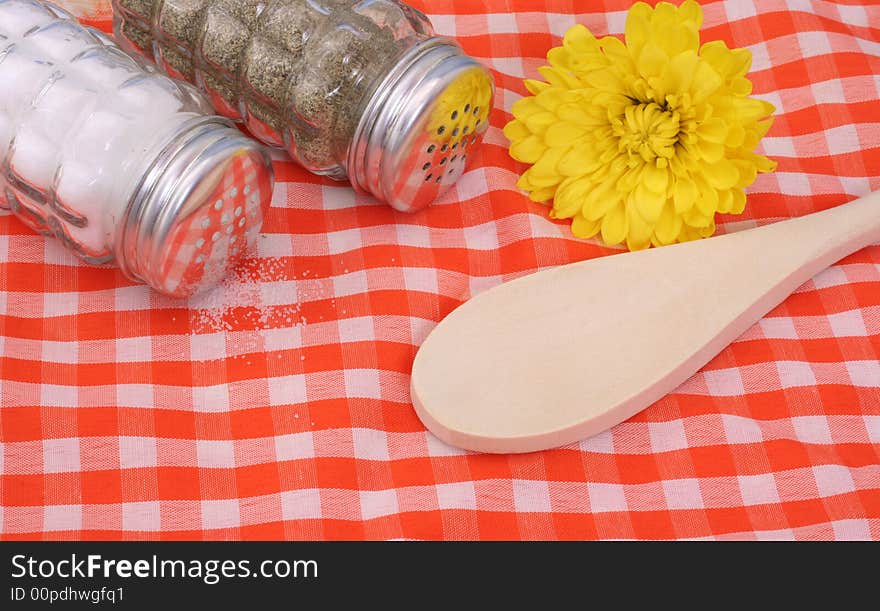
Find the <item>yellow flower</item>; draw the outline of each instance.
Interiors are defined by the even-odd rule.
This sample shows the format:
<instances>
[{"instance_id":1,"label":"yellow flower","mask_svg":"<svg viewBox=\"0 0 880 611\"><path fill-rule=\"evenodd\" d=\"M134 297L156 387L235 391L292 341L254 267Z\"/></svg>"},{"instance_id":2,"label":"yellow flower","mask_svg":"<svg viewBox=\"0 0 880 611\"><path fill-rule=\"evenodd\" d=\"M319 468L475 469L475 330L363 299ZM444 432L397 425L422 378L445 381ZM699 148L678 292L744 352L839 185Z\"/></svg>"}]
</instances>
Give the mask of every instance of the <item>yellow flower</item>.
<instances>
[{"instance_id":1,"label":"yellow flower","mask_svg":"<svg viewBox=\"0 0 880 611\"><path fill-rule=\"evenodd\" d=\"M695 1L687 0L679 7L662 1L654 8L640 1L631 8L626 25L625 44L613 36L597 39L580 24L567 31L563 44L548 53L549 65L538 70L546 81L527 80L525 84L531 95L517 102L512 109L515 119L505 127L512 158L531 165L517 184L536 202L553 201L552 217L571 220L574 235L588 239L599 234L607 245L624 243L633 250L708 237L715 232L715 213L742 214L746 200L744 189L753 183L758 173L774 172L777 163L753 152L772 124L773 105L750 97L753 85L746 76L751 67L751 53L744 49L729 49L722 40L699 45L703 11Z\"/></svg>"}]
</instances>

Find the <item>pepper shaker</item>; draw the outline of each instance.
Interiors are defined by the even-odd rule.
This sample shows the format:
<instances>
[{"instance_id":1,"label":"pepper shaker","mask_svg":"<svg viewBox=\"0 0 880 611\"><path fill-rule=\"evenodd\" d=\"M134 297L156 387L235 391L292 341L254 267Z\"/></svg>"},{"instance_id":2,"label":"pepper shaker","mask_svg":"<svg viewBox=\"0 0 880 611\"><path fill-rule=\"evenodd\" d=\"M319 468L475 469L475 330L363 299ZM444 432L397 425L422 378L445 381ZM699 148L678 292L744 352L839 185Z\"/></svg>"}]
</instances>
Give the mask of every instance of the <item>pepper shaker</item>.
<instances>
[{"instance_id":1,"label":"pepper shaker","mask_svg":"<svg viewBox=\"0 0 880 611\"><path fill-rule=\"evenodd\" d=\"M251 133L269 145L285 148L293 159L312 172L351 182L355 188L404 211L415 211L430 204L463 174L469 154L487 130L494 92L491 74L450 39L436 36L426 16L405 4L393 0L113 0L115 32L125 48L152 57L164 71L197 84L207 95L220 114L245 123Z\"/></svg>"},{"instance_id":2,"label":"pepper shaker","mask_svg":"<svg viewBox=\"0 0 880 611\"><path fill-rule=\"evenodd\" d=\"M173 297L184 297L215 285L247 251L261 228L263 207L271 200L273 180L272 164L264 147L242 134L230 120L213 115L205 98L191 85L177 82L127 55L103 33L78 24L68 13L40 0L0 0L0 207L10 209L35 231L55 236L80 257L91 264L116 263L126 275Z\"/></svg>"}]
</instances>

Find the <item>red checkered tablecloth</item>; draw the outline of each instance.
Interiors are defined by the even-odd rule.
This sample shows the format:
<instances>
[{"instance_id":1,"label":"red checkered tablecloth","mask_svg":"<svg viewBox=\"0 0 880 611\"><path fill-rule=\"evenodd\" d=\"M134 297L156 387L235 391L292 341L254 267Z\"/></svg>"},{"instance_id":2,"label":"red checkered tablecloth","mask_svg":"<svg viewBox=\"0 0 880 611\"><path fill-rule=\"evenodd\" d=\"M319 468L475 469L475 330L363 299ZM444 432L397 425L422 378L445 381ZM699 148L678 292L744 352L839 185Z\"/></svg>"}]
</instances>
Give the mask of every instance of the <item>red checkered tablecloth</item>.
<instances>
[{"instance_id":1,"label":"red checkered tablecloth","mask_svg":"<svg viewBox=\"0 0 880 611\"><path fill-rule=\"evenodd\" d=\"M0 537L35 539L880 539L880 247L868 248L818 275L673 394L624 424L575 446L520 457L465 454L427 434L409 403L409 374L415 351L437 322L472 295L527 272L615 252L571 237L567 224L549 221L547 207L529 202L513 185L522 168L509 158L501 128L547 52L576 21L598 33L622 33L628 1L418 0L441 33L453 35L495 70L499 94L486 144L457 188L429 210L409 217L309 174L278 156L279 182L258 251L216 293L177 303L129 282L116 271L82 266L57 243L34 235L12 217L0 217ZM880 188L880 2L801 0L706 1L704 36L753 51L755 94L777 105L777 122L762 146L779 164L778 173L758 178L743 217L722 219L721 231L738 230L834 206Z\"/></svg>"}]
</instances>

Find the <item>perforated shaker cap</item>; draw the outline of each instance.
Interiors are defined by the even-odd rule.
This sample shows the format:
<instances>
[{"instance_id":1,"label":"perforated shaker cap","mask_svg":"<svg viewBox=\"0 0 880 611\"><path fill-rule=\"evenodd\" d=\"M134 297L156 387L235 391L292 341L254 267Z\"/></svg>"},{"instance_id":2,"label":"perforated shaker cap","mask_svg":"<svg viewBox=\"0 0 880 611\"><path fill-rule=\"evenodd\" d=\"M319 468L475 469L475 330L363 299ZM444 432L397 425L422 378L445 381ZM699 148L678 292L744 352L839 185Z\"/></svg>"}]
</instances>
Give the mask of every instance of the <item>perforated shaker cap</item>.
<instances>
[{"instance_id":1,"label":"perforated shaker cap","mask_svg":"<svg viewBox=\"0 0 880 611\"><path fill-rule=\"evenodd\" d=\"M406 54L378 87L368 103L354 137L348 163L350 180L358 190L370 193L400 211L413 212L427 207L460 179L475 148L480 144L487 129L495 91L492 76L484 66L468 55L451 39L434 37L417 45Z\"/></svg>"},{"instance_id":2,"label":"perforated shaker cap","mask_svg":"<svg viewBox=\"0 0 880 611\"><path fill-rule=\"evenodd\" d=\"M271 161L265 147L245 136L229 122L217 117L198 118L167 147L145 177L129 209L117 249L119 264L128 275L146 283L161 293L178 298L190 296L216 286L240 261L254 245L262 226L264 210L269 206L273 192L274 176Z\"/></svg>"}]
</instances>

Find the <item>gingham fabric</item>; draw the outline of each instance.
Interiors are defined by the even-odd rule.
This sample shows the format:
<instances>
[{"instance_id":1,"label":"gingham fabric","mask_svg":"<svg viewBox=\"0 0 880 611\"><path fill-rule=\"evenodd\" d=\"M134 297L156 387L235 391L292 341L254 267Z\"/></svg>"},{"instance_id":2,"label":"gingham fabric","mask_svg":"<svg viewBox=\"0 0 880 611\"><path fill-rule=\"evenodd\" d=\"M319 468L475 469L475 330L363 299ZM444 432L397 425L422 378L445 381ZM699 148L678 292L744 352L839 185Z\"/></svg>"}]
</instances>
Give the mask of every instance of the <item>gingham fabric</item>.
<instances>
[{"instance_id":1,"label":"gingham fabric","mask_svg":"<svg viewBox=\"0 0 880 611\"><path fill-rule=\"evenodd\" d=\"M217 292L180 304L126 281L116 270L82 266L56 242L36 236L12 217L0 218L0 531L8 539L880 539L880 247L868 248L818 275L670 396L615 429L571 447L523 456L484 456L455 450L427 434L409 403L409 372L416 349L439 320L472 295L527 272L615 252L571 237L567 225L550 221L546 206L530 203L513 185L522 168L508 157L501 127L546 53L576 21L598 33L622 33L628 1L416 0L442 33L456 36L469 52L493 66L499 94L486 144L458 186L429 210L409 217L300 170L279 155L276 195L257 252ZM743 217L722 219L721 231L740 230L844 203L880 187L880 4L799 0L706 1L704 36L753 51L756 94L778 106L777 122L762 146L780 163L778 173L758 178Z\"/></svg>"}]
</instances>

